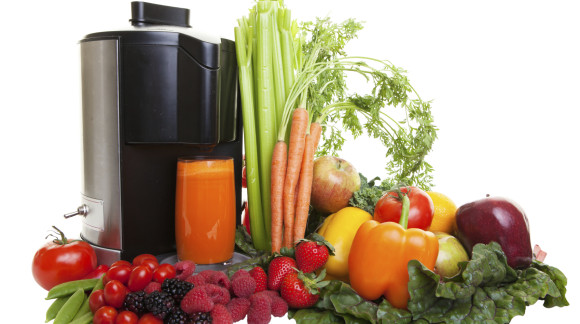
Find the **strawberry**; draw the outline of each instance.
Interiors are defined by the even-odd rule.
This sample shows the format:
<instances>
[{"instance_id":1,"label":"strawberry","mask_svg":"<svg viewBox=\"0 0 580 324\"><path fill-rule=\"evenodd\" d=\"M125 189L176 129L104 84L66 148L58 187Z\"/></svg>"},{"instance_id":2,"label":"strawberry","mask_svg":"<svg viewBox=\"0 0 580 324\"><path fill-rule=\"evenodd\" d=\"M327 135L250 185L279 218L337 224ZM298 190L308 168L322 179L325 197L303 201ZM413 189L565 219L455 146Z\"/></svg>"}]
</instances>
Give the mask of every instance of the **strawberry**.
<instances>
[{"instance_id":1,"label":"strawberry","mask_svg":"<svg viewBox=\"0 0 580 324\"><path fill-rule=\"evenodd\" d=\"M267 287L267 276L265 272L262 267L258 266L249 271L250 276L252 276L256 283L255 293L256 292L264 291Z\"/></svg>"},{"instance_id":2,"label":"strawberry","mask_svg":"<svg viewBox=\"0 0 580 324\"><path fill-rule=\"evenodd\" d=\"M285 256L280 256L273 259L270 263L268 270L268 289L277 291L280 290L280 286L284 277L288 274L296 271L296 264L295 260L289 257Z\"/></svg>"},{"instance_id":3,"label":"strawberry","mask_svg":"<svg viewBox=\"0 0 580 324\"><path fill-rule=\"evenodd\" d=\"M243 224L248 234L251 234L250 220L248 204L245 200L243 203L244 212L243 219Z\"/></svg>"},{"instance_id":4,"label":"strawberry","mask_svg":"<svg viewBox=\"0 0 580 324\"><path fill-rule=\"evenodd\" d=\"M318 301L320 289L328 284L330 281L321 281L326 275L324 269L317 278L313 273L305 274L300 271L287 274L282 281L280 292L282 298L287 302L289 307L294 308L307 308L313 306Z\"/></svg>"},{"instance_id":5,"label":"strawberry","mask_svg":"<svg viewBox=\"0 0 580 324\"><path fill-rule=\"evenodd\" d=\"M334 248L327 242L323 239L317 238L316 241L308 240L301 240L296 247L295 252L296 263L299 270L308 273L321 269L326 263L330 254L333 254Z\"/></svg>"}]
</instances>

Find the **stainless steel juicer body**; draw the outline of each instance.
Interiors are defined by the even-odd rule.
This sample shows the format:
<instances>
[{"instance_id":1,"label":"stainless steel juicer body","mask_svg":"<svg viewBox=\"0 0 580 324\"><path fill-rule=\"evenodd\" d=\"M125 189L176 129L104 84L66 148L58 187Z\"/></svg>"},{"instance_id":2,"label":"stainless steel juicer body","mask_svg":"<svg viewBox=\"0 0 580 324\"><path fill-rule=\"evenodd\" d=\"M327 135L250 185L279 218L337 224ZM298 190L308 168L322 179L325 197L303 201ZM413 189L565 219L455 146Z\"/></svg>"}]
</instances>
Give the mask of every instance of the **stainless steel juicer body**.
<instances>
[{"instance_id":1,"label":"stainless steel juicer body","mask_svg":"<svg viewBox=\"0 0 580 324\"><path fill-rule=\"evenodd\" d=\"M188 25L188 11L184 9L133 2L132 29L94 33L86 36L80 43L81 54L83 175L82 180L81 205L74 214L84 216L81 236L96 248L100 263L108 264L119 259L130 259L141 253L163 254L175 251L174 224L176 161L180 155L210 155L233 156L235 166L238 215L241 211L242 128L238 100L237 68L233 41L193 34Z\"/></svg>"}]
</instances>

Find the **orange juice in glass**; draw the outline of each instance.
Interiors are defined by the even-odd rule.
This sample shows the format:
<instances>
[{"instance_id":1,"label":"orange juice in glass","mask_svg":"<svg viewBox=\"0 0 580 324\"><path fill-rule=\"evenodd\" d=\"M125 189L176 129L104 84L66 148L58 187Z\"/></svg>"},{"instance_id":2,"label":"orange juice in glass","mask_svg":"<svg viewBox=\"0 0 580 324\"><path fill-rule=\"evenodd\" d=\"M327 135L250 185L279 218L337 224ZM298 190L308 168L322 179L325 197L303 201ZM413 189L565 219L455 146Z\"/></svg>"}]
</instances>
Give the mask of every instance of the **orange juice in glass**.
<instances>
[{"instance_id":1,"label":"orange juice in glass","mask_svg":"<svg viewBox=\"0 0 580 324\"><path fill-rule=\"evenodd\" d=\"M233 257L236 219L234 173L233 158L229 157L178 157L176 185L175 227L177 256L179 260L190 260L198 264L211 264L225 262Z\"/></svg>"}]
</instances>

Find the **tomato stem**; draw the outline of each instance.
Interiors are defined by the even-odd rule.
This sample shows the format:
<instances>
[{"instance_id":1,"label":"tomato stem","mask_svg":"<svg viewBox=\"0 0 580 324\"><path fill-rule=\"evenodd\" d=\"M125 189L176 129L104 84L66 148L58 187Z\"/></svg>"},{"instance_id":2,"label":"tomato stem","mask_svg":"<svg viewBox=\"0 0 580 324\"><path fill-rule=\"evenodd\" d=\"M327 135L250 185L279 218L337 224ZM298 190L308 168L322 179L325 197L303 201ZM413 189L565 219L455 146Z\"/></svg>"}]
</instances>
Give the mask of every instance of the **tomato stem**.
<instances>
[{"instance_id":1,"label":"tomato stem","mask_svg":"<svg viewBox=\"0 0 580 324\"><path fill-rule=\"evenodd\" d=\"M68 240L63 232L55 226L52 226L52 227L56 232L56 234L60 235L60 241L57 236L56 236L52 233L47 236L47 238L50 236L52 236L56 238L52 241L57 244L64 245L68 244Z\"/></svg>"},{"instance_id":2,"label":"tomato stem","mask_svg":"<svg viewBox=\"0 0 580 324\"><path fill-rule=\"evenodd\" d=\"M400 219L399 224L405 229L407 229L408 225L409 212L410 206L410 201L407 195L405 193L401 198L402 206Z\"/></svg>"}]
</instances>

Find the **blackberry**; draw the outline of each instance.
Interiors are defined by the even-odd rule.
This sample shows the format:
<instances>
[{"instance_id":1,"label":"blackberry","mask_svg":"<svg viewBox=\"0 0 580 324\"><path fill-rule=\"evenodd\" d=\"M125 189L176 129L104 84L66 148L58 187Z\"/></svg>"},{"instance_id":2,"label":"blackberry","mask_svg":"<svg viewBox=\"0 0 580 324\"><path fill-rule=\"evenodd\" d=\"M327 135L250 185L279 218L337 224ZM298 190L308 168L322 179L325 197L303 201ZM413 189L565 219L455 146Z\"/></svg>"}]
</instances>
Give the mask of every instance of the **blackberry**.
<instances>
[{"instance_id":1,"label":"blackberry","mask_svg":"<svg viewBox=\"0 0 580 324\"><path fill-rule=\"evenodd\" d=\"M196 324L211 324L212 322L212 318L210 313L208 312L195 312L190 315L191 322L189 323Z\"/></svg>"},{"instance_id":2,"label":"blackberry","mask_svg":"<svg viewBox=\"0 0 580 324\"><path fill-rule=\"evenodd\" d=\"M171 295L174 299L177 305L179 304L183 298L194 286L194 284L180 279L173 278L171 279L165 279L161 286L161 290Z\"/></svg>"},{"instance_id":3,"label":"blackberry","mask_svg":"<svg viewBox=\"0 0 580 324\"><path fill-rule=\"evenodd\" d=\"M167 293L162 291L154 291L146 296L144 302L146 309L150 312L156 317L160 319L164 319L175 307L175 302L173 298Z\"/></svg>"},{"instance_id":4,"label":"blackberry","mask_svg":"<svg viewBox=\"0 0 580 324\"><path fill-rule=\"evenodd\" d=\"M172 312L167 315L164 320L164 324L190 324L191 320L190 316L178 307L175 307Z\"/></svg>"},{"instance_id":5,"label":"blackberry","mask_svg":"<svg viewBox=\"0 0 580 324\"><path fill-rule=\"evenodd\" d=\"M122 309L130 311L136 314L140 317L145 314L147 310L144 302L146 295L144 291L139 291L133 292L127 294L124 300L123 304Z\"/></svg>"}]
</instances>

